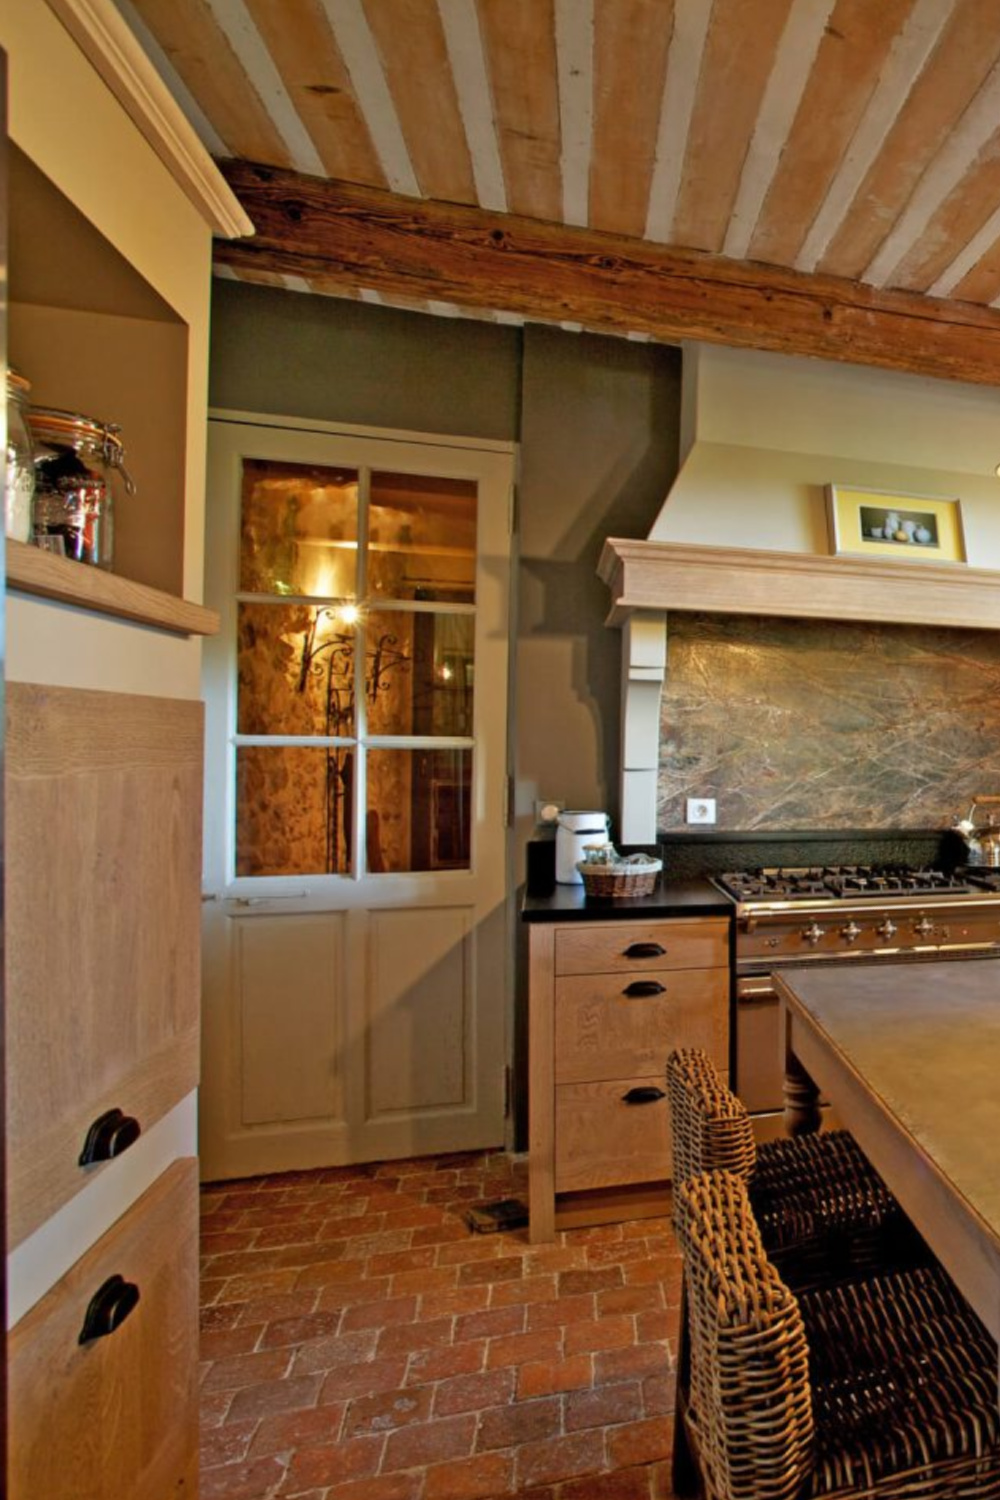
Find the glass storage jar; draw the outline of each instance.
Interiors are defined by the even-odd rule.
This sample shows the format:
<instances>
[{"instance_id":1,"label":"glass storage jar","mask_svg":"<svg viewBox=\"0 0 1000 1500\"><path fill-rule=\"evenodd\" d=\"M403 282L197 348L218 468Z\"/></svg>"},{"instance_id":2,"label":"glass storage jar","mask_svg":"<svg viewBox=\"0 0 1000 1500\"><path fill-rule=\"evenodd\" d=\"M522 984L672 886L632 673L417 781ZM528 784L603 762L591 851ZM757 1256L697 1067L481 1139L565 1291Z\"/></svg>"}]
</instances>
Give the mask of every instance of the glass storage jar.
<instances>
[{"instance_id":1,"label":"glass storage jar","mask_svg":"<svg viewBox=\"0 0 1000 1500\"><path fill-rule=\"evenodd\" d=\"M112 470L119 472L126 494L134 494L134 486L124 467L124 449L118 425L70 412L33 406L28 413L34 443L35 491L33 514L33 539L38 546L110 570L113 560L114 494L111 483Z\"/></svg>"},{"instance_id":2,"label":"glass storage jar","mask_svg":"<svg viewBox=\"0 0 1000 1500\"><path fill-rule=\"evenodd\" d=\"M27 406L30 382L12 368L8 368L6 376L6 452L4 510L4 527L6 536L25 543L30 539L32 523L32 505L35 483L32 440L28 429Z\"/></svg>"}]
</instances>

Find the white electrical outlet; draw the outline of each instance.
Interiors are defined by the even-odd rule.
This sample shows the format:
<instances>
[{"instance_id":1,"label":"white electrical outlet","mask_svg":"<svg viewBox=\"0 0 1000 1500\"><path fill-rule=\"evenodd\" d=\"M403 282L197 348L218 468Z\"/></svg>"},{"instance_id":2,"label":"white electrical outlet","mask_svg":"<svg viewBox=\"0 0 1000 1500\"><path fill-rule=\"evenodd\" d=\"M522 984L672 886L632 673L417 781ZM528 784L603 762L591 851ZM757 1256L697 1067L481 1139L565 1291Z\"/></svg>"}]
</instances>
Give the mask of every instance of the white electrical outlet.
<instances>
[{"instance_id":1,"label":"white electrical outlet","mask_svg":"<svg viewBox=\"0 0 1000 1500\"><path fill-rule=\"evenodd\" d=\"M712 798L687 798L686 803L686 824L691 825L710 825L716 823L716 800Z\"/></svg>"}]
</instances>

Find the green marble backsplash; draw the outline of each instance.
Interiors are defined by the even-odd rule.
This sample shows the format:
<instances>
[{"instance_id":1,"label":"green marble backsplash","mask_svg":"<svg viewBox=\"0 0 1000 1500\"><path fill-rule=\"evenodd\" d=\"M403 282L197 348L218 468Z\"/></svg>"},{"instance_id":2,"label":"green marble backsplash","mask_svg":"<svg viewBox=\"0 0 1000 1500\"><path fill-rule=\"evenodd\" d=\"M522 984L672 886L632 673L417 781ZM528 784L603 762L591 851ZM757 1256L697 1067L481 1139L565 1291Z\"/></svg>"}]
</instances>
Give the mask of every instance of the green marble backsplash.
<instances>
[{"instance_id":1,"label":"green marble backsplash","mask_svg":"<svg viewBox=\"0 0 1000 1500\"><path fill-rule=\"evenodd\" d=\"M664 831L683 827L685 797L716 797L718 829L937 828L965 814L974 793L1000 792L1000 632L691 614L668 614L668 660L662 700L658 789L658 827Z\"/></svg>"}]
</instances>

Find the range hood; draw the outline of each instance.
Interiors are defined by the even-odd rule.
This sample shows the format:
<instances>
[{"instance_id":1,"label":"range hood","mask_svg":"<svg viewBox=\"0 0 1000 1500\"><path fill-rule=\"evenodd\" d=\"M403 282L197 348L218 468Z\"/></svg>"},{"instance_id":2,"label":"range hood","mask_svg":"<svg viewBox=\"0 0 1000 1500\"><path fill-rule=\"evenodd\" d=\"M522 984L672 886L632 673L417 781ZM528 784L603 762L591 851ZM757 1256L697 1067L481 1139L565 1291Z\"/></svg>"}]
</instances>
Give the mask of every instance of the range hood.
<instances>
[{"instance_id":1,"label":"range hood","mask_svg":"<svg viewBox=\"0 0 1000 1500\"><path fill-rule=\"evenodd\" d=\"M623 630L622 777L622 840L639 843L655 840L660 696L665 673L669 611L688 611L1000 630L1000 483L994 471L1000 457L1000 393L992 389L794 357L694 344L684 349L681 468L646 539L608 538L597 570L612 594L608 622ZM961 501L968 564L834 555L827 523L827 491L834 484L897 496Z\"/></svg>"}]
</instances>

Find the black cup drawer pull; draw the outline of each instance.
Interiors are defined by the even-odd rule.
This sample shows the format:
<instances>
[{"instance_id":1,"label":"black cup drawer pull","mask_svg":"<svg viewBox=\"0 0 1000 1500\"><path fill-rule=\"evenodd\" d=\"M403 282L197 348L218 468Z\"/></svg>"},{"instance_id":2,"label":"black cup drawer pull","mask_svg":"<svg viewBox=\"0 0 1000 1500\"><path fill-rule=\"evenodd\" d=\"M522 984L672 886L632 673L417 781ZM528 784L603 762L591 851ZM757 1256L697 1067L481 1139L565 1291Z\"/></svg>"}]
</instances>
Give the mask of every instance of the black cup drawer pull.
<instances>
[{"instance_id":1,"label":"black cup drawer pull","mask_svg":"<svg viewBox=\"0 0 1000 1500\"><path fill-rule=\"evenodd\" d=\"M632 981L623 991L623 995L630 998L649 997L660 995L666 993L666 987L660 982L654 980Z\"/></svg>"},{"instance_id":2,"label":"black cup drawer pull","mask_svg":"<svg viewBox=\"0 0 1000 1500\"><path fill-rule=\"evenodd\" d=\"M666 1097L665 1092L652 1084L647 1086L636 1086L627 1091L622 1097L622 1101L631 1105L653 1103Z\"/></svg>"},{"instance_id":3,"label":"black cup drawer pull","mask_svg":"<svg viewBox=\"0 0 1000 1500\"><path fill-rule=\"evenodd\" d=\"M658 943L654 942L635 942L625 949L623 955L627 958L656 958L666 956L667 950Z\"/></svg>"},{"instance_id":4,"label":"black cup drawer pull","mask_svg":"<svg viewBox=\"0 0 1000 1500\"><path fill-rule=\"evenodd\" d=\"M141 1127L137 1120L124 1114L120 1108L113 1108L100 1116L89 1127L79 1159L79 1165L85 1166L109 1160L120 1155L140 1137Z\"/></svg>"},{"instance_id":5,"label":"black cup drawer pull","mask_svg":"<svg viewBox=\"0 0 1000 1500\"><path fill-rule=\"evenodd\" d=\"M109 1335L115 1331L134 1309L140 1300L139 1287L125 1280L121 1275L115 1274L108 1278L93 1296L88 1306L78 1341L81 1345Z\"/></svg>"}]
</instances>

